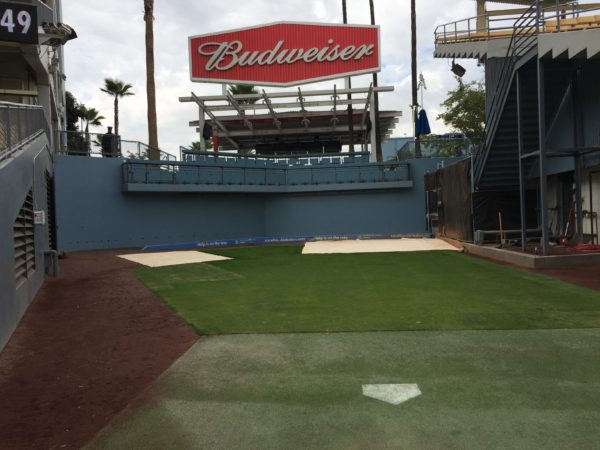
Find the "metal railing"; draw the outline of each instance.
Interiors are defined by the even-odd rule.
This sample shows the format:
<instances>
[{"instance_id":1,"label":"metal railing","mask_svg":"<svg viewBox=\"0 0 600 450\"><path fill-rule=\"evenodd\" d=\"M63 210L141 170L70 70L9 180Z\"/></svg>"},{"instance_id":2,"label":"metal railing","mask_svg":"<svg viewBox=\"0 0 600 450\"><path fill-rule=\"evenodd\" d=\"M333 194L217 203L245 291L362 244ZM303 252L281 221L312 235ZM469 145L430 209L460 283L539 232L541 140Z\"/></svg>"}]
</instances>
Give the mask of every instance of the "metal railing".
<instances>
[{"instance_id":1,"label":"metal railing","mask_svg":"<svg viewBox=\"0 0 600 450\"><path fill-rule=\"evenodd\" d=\"M144 160L149 158L149 146L139 141L117 139L117 150L116 154L110 154L102 149L102 139L105 134L99 133L87 133L79 131L57 131L60 139L59 153L64 154L78 156L100 157L104 156L121 157L131 159L140 159ZM159 149L160 161L172 161L177 160L175 156Z\"/></svg>"},{"instance_id":2,"label":"metal railing","mask_svg":"<svg viewBox=\"0 0 600 450\"><path fill-rule=\"evenodd\" d=\"M5 160L33 139L45 132L49 137L49 129L42 106L28 105L6 102L0 102L0 161Z\"/></svg>"},{"instance_id":3,"label":"metal railing","mask_svg":"<svg viewBox=\"0 0 600 450\"><path fill-rule=\"evenodd\" d=\"M461 42L495 39L506 39L511 38L513 29L517 26L519 21L528 10L523 9L517 10L511 9L506 11L502 10L489 11L485 14L464 19L437 26L434 33L435 45ZM597 3L588 5L576 2L558 3L552 6L540 7L540 15L539 32L547 32L568 31L574 28L578 21L587 27L594 26L600 27L600 19L596 15L600 9Z\"/></svg>"},{"instance_id":4,"label":"metal railing","mask_svg":"<svg viewBox=\"0 0 600 450\"><path fill-rule=\"evenodd\" d=\"M260 162L291 165L312 165L326 163L335 164L339 164L359 162L369 162L370 152L340 153L321 153L264 155L232 153L221 152L217 153L196 151L180 145L180 161L187 162L214 162L230 164L239 164L244 165L248 163L255 163Z\"/></svg>"},{"instance_id":5,"label":"metal railing","mask_svg":"<svg viewBox=\"0 0 600 450\"><path fill-rule=\"evenodd\" d=\"M485 135L482 145L479 150L474 156L473 175L475 185L477 185L484 169L504 108L512 83L516 66L519 59L528 53L537 43L538 31L541 21L538 6L539 4L537 0L515 23L509 45L497 79L498 83L492 97L488 115L486 119Z\"/></svg>"},{"instance_id":6,"label":"metal railing","mask_svg":"<svg viewBox=\"0 0 600 450\"><path fill-rule=\"evenodd\" d=\"M33 3L37 3L37 7L38 21L39 24L46 23L56 23L54 11L51 7L44 3L40 0L38 0Z\"/></svg>"},{"instance_id":7,"label":"metal railing","mask_svg":"<svg viewBox=\"0 0 600 450\"><path fill-rule=\"evenodd\" d=\"M474 144L467 138L442 138L428 137L420 139L421 157L425 158L430 157L457 157L470 155L474 152L475 148ZM397 150L394 160L399 161L415 158L415 139L407 142Z\"/></svg>"},{"instance_id":8,"label":"metal railing","mask_svg":"<svg viewBox=\"0 0 600 450\"><path fill-rule=\"evenodd\" d=\"M130 160L123 163L123 180L125 184L130 184L206 185L273 186L341 184L350 183L369 183L407 181L411 180L410 168L408 164L398 163L373 163L367 164L359 163L353 164L313 166L247 167L229 167L225 165L214 165L178 162L164 162L138 161Z\"/></svg>"}]
</instances>

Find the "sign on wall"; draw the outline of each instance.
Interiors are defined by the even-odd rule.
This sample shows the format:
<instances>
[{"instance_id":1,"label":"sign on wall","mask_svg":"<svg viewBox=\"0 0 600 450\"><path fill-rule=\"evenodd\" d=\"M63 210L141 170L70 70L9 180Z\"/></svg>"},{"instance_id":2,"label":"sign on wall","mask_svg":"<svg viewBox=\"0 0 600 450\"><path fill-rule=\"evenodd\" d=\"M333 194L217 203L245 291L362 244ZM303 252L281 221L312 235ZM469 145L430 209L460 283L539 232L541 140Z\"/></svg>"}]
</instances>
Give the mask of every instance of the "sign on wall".
<instances>
[{"instance_id":1,"label":"sign on wall","mask_svg":"<svg viewBox=\"0 0 600 450\"><path fill-rule=\"evenodd\" d=\"M0 2L0 41L20 42L24 43L37 44L38 40L37 9L36 5L30 5L18 3Z\"/></svg>"},{"instance_id":2,"label":"sign on wall","mask_svg":"<svg viewBox=\"0 0 600 450\"><path fill-rule=\"evenodd\" d=\"M340 25L281 22L271 24L198 36L189 37L190 67L191 81L278 86L287 86L380 71L379 27L364 25Z\"/></svg>"}]
</instances>

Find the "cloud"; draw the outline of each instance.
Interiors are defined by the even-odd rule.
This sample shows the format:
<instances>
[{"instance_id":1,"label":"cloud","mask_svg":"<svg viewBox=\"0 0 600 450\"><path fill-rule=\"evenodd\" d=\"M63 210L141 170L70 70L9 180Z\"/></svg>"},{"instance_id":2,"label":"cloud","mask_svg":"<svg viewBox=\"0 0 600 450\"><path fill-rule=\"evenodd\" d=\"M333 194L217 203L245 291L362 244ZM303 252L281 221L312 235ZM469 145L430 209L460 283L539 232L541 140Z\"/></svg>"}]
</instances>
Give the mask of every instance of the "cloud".
<instances>
[{"instance_id":1,"label":"cloud","mask_svg":"<svg viewBox=\"0 0 600 450\"><path fill-rule=\"evenodd\" d=\"M193 83L189 80L187 40L189 36L277 21L342 23L341 1L289 0L277 3L265 0L242 1L238 0L207 0L200 2L174 0L155 2L154 22L157 107L160 146L173 154L179 154L179 145L188 145L199 137L187 122L197 119L197 110L193 105L179 103L178 98L193 91L200 95L220 94L221 85ZM106 118L102 125L113 125L113 103L110 96L100 91L104 77L115 77L133 85L135 95L120 100L120 133L124 139L147 142L145 60L143 6L141 1L104 0L92 13L90 1L63 2L63 21L75 28L79 37L65 46L67 88L81 102L100 110ZM374 0L376 21L381 27L382 58L383 66L379 78L380 85L393 85L396 91L380 95L381 108L404 111L395 131L395 135L413 134L409 107L411 101L410 36L410 2L406 0ZM417 2L418 71L423 73L428 87L423 94L423 103L428 110L433 132L441 133L448 129L434 117L440 112L439 105L456 83L446 61L432 58L435 25L475 15L475 3L471 0L444 2L428 0ZM348 23L370 24L369 5L365 0L347 0ZM466 81L483 78L483 70L470 60L460 60L467 70ZM353 86L367 86L371 78L363 76L353 80ZM334 82L342 86L342 79L309 87L330 88Z\"/></svg>"}]
</instances>

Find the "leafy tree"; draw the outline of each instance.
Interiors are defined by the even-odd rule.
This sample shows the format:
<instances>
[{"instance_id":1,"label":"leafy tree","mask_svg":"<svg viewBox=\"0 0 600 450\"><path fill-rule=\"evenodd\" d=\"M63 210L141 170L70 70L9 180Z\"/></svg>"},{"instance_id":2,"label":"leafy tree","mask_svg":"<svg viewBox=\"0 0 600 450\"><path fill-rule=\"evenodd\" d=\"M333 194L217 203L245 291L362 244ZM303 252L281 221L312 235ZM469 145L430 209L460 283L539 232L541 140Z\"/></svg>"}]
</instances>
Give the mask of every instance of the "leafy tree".
<instances>
[{"instance_id":1,"label":"leafy tree","mask_svg":"<svg viewBox=\"0 0 600 450\"><path fill-rule=\"evenodd\" d=\"M424 154L429 153L425 156L438 156L442 157L459 156L466 155L469 151L468 141L463 139L449 139L433 134L421 136L421 149Z\"/></svg>"},{"instance_id":2,"label":"leafy tree","mask_svg":"<svg viewBox=\"0 0 600 450\"><path fill-rule=\"evenodd\" d=\"M193 141L189 149L192 151L196 152L200 152L201 150L201 142L199 141L195 141L194 143ZM208 150L213 148L213 144L211 139L205 139L206 149Z\"/></svg>"},{"instance_id":3,"label":"leafy tree","mask_svg":"<svg viewBox=\"0 0 600 450\"><path fill-rule=\"evenodd\" d=\"M69 154L79 154L85 151L86 148L84 139L80 132L78 124L79 118L79 106L75 98L68 90L66 93L66 145L66 149Z\"/></svg>"},{"instance_id":4,"label":"leafy tree","mask_svg":"<svg viewBox=\"0 0 600 450\"><path fill-rule=\"evenodd\" d=\"M227 91L232 95L252 94L256 94L260 93L251 85L240 84L233 85L229 85ZM253 104L257 102L259 98L253 98L251 99L246 99L236 100L241 104Z\"/></svg>"},{"instance_id":5,"label":"leafy tree","mask_svg":"<svg viewBox=\"0 0 600 450\"><path fill-rule=\"evenodd\" d=\"M446 125L451 126L454 131L461 132L476 146L481 143L485 134L485 91L483 83L475 81L465 84L460 77L456 77L458 84L457 88L448 92L447 98L441 105L446 111L437 116L438 119L442 119Z\"/></svg>"},{"instance_id":6,"label":"leafy tree","mask_svg":"<svg viewBox=\"0 0 600 450\"><path fill-rule=\"evenodd\" d=\"M106 118L100 115L98 111L94 108L87 108L84 104L80 104L78 108L80 118L84 121L85 125L85 131L84 129L86 147L89 154L90 148L90 143L89 126L99 126L103 123L100 122Z\"/></svg>"},{"instance_id":7,"label":"leafy tree","mask_svg":"<svg viewBox=\"0 0 600 450\"><path fill-rule=\"evenodd\" d=\"M119 98L127 96L136 95L129 90L132 88L132 84L125 84L122 80L106 78L104 81L105 83L105 87L100 89L102 91L114 97L114 134L119 137L119 105Z\"/></svg>"},{"instance_id":8,"label":"leafy tree","mask_svg":"<svg viewBox=\"0 0 600 450\"><path fill-rule=\"evenodd\" d=\"M154 46L153 23L154 19L153 12L154 0L144 0L145 41L146 57L146 79L147 101L148 135L149 133L149 155L151 159L160 160L160 154L158 142L155 83L154 74Z\"/></svg>"}]
</instances>

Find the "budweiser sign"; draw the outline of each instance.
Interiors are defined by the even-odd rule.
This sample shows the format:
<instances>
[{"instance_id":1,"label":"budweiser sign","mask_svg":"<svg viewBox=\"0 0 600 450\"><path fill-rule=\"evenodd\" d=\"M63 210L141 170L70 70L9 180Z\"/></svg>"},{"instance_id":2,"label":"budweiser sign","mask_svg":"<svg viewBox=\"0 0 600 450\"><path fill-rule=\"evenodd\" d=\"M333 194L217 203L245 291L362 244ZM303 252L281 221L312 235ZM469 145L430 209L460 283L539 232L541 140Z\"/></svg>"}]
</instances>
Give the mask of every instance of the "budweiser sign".
<instances>
[{"instance_id":1,"label":"budweiser sign","mask_svg":"<svg viewBox=\"0 0 600 450\"><path fill-rule=\"evenodd\" d=\"M189 37L189 41L191 81L196 81L281 86L287 86L379 71L379 28L375 26L308 24L283 22L213 34Z\"/></svg>"}]
</instances>

